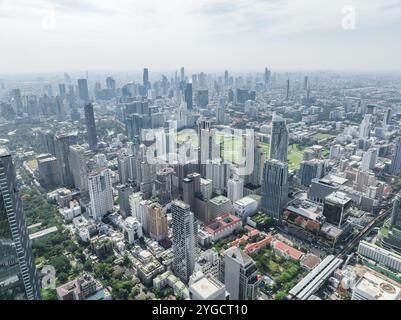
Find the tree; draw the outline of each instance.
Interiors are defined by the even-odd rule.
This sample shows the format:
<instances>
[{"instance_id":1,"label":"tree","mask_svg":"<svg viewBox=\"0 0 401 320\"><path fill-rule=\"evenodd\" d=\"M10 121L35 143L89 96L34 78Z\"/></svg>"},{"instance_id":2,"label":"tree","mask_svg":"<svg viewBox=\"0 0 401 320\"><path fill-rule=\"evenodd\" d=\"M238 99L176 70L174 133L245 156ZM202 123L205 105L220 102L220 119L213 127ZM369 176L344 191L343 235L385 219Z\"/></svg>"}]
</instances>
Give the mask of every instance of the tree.
<instances>
[{"instance_id":1,"label":"tree","mask_svg":"<svg viewBox=\"0 0 401 320\"><path fill-rule=\"evenodd\" d=\"M83 269L86 271L90 271L89 272L93 270L93 266L91 261L90 260L86 260L83 265Z\"/></svg>"},{"instance_id":2,"label":"tree","mask_svg":"<svg viewBox=\"0 0 401 320\"><path fill-rule=\"evenodd\" d=\"M66 256L55 256L57 257L53 257L49 260L49 264L53 266L56 270L57 273L63 273L61 272L69 273L70 269L70 262Z\"/></svg>"},{"instance_id":3,"label":"tree","mask_svg":"<svg viewBox=\"0 0 401 320\"><path fill-rule=\"evenodd\" d=\"M279 291L275 296L275 300L286 300L287 295L286 292L282 291Z\"/></svg>"},{"instance_id":4,"label":"tree","mask_svg":"<svg viewBox=\"0 0 401 320\"><path fill-rule=\"evenodd\" d=\"M59 285L65 284L68 280L68 275L66 273L62 272L58 274L57 277L57 278Z\"/></svg>"},{"instance_id":5,"label":"tree","mask_svg":"<svg viewBox=\"0 0 401 320\"><path fill-rule=\"evenodd\" d=\"M47 288L47 289L42 288L41 291L42 299L45 300L58 300L57 293L55 289L51 289Z\"/></svg>"},{"instance_id":6,"label":"tree","mask_svg":"<svg viewBox=\"0 0 401 320\"><path fill-rule=\"evenodd\" d=\"M128 267L126 268L130 268L132 267L132 263L127 254L125 254L123 258L123 266Z\"/></svg>"}]
</instances>

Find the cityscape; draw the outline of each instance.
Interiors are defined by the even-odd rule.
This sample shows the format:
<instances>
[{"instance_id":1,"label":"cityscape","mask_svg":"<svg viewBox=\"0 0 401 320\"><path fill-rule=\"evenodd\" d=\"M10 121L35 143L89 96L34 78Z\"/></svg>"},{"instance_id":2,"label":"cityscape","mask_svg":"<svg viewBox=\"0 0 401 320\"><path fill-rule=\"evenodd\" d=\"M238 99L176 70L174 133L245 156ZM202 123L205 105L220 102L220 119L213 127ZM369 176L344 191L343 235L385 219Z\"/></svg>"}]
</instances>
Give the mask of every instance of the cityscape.
<instances>
[{"instance_id":1,"label":"cityscape","mask_svg":"<svg viewBox=\"0 0 401 320\"><path fill-rule=\"evenodd\" d=\"M130 70L104 72L97 70L0 73L0 300L157 300L161 301L340 300L401 300L401 74L396 72L316 70L303 69L283 70L270 65L267 53L264 65L246 71L222 66L211 69L180 65L164 71L149 64Z\"/></svg>"}]
</instances>

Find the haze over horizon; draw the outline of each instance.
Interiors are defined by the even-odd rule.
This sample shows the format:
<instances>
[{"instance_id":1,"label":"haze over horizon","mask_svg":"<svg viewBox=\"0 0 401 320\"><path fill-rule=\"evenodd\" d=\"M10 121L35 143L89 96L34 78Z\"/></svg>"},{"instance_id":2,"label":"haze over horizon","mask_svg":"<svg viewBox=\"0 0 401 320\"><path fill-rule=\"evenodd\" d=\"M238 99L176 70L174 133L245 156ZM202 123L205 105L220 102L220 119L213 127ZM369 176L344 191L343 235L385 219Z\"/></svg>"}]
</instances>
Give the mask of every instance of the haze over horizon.
<instances>
[{"instance_id":1,"label":"haze over horizon","mask_svg":"<svg viewBox=\"0 0 401 320\"><path fill-rule=\"evenodd\" d=\"M397 39L401 26L401 1L391 0L373 0L337 2L326 0L309 0L301 2L292 0L183 1L138 0L133 3L127 0L103 1L83 0L0 0L0 42L3 48L0 69L3 73L23 73L92 70L141 70L144 66L154 70L175 70L180 66L198 70L210 70L257 71L267 66L275 70L392 71L401 72L401 43ZM342 10L346 6L354 6L356 16L355 29L344 29L342 24L345 14Z\"/></svg>"}]
</instances>

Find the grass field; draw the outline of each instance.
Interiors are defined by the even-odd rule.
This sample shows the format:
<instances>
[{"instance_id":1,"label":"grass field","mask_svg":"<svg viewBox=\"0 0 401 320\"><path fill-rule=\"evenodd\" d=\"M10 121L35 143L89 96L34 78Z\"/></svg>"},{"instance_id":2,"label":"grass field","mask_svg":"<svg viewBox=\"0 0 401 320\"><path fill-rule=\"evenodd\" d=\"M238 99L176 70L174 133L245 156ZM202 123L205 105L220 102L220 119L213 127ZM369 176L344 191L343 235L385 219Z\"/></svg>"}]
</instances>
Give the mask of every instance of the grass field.
<instances>
[{"instance_id":1,"label":"grass field","mask_svg":"<svg viewBox=\"0 0 401 320\"><path fill-rule=\"evenodd\" d=\"M268 143L260 142L259 144L262 146L264 153L266 156L267 158L269 155L269 145Z\"/></svg>"},{"instance_id":2,"label":"grass field","mask_svg":"<svg viewBox=\"0 0 401 320\"><path fill-rule=\"evenodd\" d=\"M300 147L298 144L290 144L288 148L288 153L289 169L294 169L298 168L299 165L303 158L303 152L305 148Z\"/></svg>"},{"instance_id":3,"label":"grass field","mask_svg":"<svg viewBox=\"0 0 401 320\"><path fill-rule=\"evenodd\" d=\"M333 135L322 133L317 133L311 136L319 141L327 139L333 137Z\"/></svg>"},{"instance_id":4,"label":"grass field","mask_svg":"<svg viewBox=\"0 0 401 320\"><path fill-rule=\"evenodd\" d=\"M221 145L221 155L224 160L232 162L238 164L241 158L242 154L242 150L241 137L236 137L224 136L224 132L217 131L217 139ZM305 148L301 147L297 144L292 144L288 146L288 151L289 169L292 170L298 168L299 165L303 158L303 152ZM184 129L177 133L177 143L179 146L183 143L188 139L191 139L195 147L198 146L198 137L195 131L188 129ZM267 159L269 156L269 149L270 147L268 143L260 142Z\"/></svg>"},{"instance_id":5,"label":"grass field","mask_svg":"<svg viewBox=\"0 0 401 320\"><path fill-rule=\"evenodd\" d=\"M288 147L288 155L289 169L294 169L298 168L299 165L303 158L303 152L305 148L301 147L297 144L290 144ZM269 157L269 144L260 142L260 144L262 147L267 158Z\"/></svg>"},{"instance_id":6,"label":"grass field","mask_svg":"<svg viewBox=\"0 0 401 320\"><path fill-rule=\"evenodd\" d=\"M177 133L176 140L177 138L177 144L180 145L182 144L189 139L191 139L194 146L198 146L198 136L194 130L189 129L185 129L178 132Z\"/></svg>"}]
</instances>

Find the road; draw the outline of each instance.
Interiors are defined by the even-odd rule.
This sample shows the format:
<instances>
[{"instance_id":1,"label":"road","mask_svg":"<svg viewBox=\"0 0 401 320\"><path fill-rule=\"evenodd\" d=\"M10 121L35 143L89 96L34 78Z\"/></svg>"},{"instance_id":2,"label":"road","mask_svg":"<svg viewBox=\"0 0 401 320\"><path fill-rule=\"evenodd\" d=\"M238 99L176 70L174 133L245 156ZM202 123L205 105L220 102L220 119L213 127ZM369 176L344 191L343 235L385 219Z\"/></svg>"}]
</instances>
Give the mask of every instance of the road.
<instances>
[{"instance_id":1,"label":"road","mask_svg":"<svg viewBox=\"0 0 401 320\"><path fill-rule=\"evenodd\" d=\"M377 223L383 220L391 213L392 209L392 207L390 207L373 219L368 225L363 228L359 234L346 245L342 251L338 253L337 258L342 258L349 253L360 240L365 236L375 227Z\"/></svg>"}]
</instances>

